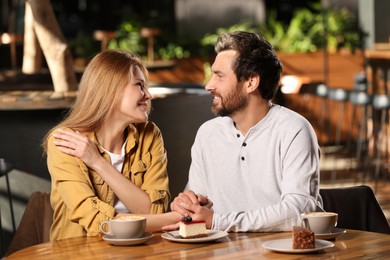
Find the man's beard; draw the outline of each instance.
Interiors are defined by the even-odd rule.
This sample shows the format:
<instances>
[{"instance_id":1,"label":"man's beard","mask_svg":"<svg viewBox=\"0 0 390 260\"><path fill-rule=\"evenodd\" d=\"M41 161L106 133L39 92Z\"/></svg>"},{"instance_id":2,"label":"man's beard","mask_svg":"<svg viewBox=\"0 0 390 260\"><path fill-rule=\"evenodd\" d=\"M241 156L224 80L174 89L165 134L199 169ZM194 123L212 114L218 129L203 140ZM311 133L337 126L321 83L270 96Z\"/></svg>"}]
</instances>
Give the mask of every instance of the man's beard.
<instances>
[{"instance_id":1,"label":"man's beard","mask_svg":"<svg viewBox=\"0 0 390 260\"><path fill-rule=\"evenodd\" d=\"M246 107L248 102L246 96L241 92L242 86L242 84L237 84L235 89L224 98L221 97L221 108L217 108L214 104L211 109L214 114L218 116L229 116L235 112L236 112L245 107Z\"/></svg>"}]
</instances>

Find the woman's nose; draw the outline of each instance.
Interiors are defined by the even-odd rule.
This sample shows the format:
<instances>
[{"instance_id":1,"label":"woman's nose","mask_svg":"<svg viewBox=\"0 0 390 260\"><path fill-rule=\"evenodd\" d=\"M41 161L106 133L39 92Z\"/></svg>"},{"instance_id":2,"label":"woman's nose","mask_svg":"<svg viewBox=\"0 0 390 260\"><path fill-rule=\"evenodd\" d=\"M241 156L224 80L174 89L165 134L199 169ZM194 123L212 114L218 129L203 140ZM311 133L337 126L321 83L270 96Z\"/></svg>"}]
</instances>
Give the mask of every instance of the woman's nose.
<instances>
[{"instance_id":1,"label":"woman's nose","mask_svg":"<svg viewBox=\"0 0 390 260\"><path fill-rule=\"evenodd\" d=\"M152 96L146 87L144 90L144 97L147 99L152 99Z\"/></svg>"}]
</instances>

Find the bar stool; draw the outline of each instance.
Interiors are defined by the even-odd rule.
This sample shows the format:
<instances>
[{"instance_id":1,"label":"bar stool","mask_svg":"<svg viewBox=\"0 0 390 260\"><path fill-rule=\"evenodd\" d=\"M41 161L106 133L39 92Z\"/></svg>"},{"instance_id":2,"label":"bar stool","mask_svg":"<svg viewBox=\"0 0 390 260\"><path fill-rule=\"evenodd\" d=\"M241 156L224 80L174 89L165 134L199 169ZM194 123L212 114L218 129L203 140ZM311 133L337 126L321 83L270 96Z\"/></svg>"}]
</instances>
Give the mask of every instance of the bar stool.
<instances>
[{"instance_id":1,"label":"bar stool","mask_svg":"<svg viewBox=\"0 0 390 260\"><path fill-rule=\"evenodd\" d=\"M325 84L317 83L309 83L307 84L303 84L300 89L299 93L304 95L302 96L305 97L308 95L315 97L319 99L320 99L321 104L320 102L319 107L316 101L314 104L311 104L313 99L309 97L310 104L309 105L309 109L314 109L318 107L320 108L319 114L317 118L317 127L322 127L324 121L324 117L326 109L326 100L328 96L328 88Z\"/></svg>"},{"instance_id":2,"label":"bar stool","mask_svg":"<svg viewBox=\"0 0 390 260\"><path fill-rule=\"evenodd\" d=\"M161 32L159 28L154 28L142 27L140 31L140 35L145 38L147 38L147 59L149 62L153 62L155 58L154 57L154 52L155 38L161 34Z\"/></svg>"},{"instance_id":3,"label":"bar stool","mask_svg":"<svg viewBox=\"0 0 390 260\"><path fill-rule=\"evenodd\" d=\"M113 31L95 30L93 33L93 35L94 39L101 42L101 50L105 50L108 48L108 44L109 40L115 39L116 37L116 33Z\"/></svg>"},{"instance_id":4,"label":"bar stool","mask_svg":"<svg viewBox=\"0 0 390 260\"><path fill-rule=\"evenodd\" d=\"M361 163L362 153L364 151L368 152L368 123L369 113L368 109L372 104L372 96L366 92L362 91L357 91L355 90L351 92L350 91L349 100L353 106L352 109L352 115L350 127L348 132L347 149L350 154L351 150L351 141L353 134L353 129L356 123L355 121L357 118L357 109L361 107L361 118L359 122L358 121L359 127L358 134L356 139L355 154L355 158L357 163ZM366 166L368 165L369 156L366 156L363 162L359 168L363 170L363 182L364 182L366 170Z\"/></svg>"},{"instance_id":5,"label":"bar stool","mask_svg":"<svg viewBox=\"0 0 390 260\"><path fill-rule=\"evenodd\" d=\"M335 129L335 137L334 141L331 141L330 144L333 144L336 149L335 150L336 153L341 153L345 152L344 147L339 148L341 141L341 137L343 122L344 111L344 107L345 103L349 100L349 90L338 88L329 88L328 92L328 101L336 101L338 104L337 121ZM332 123L331 118L329 118L328 127L328 138L332 136ZM331 179L333 182L336 178L336 165L334 165L331 175ZM330 104L329 103L329 108L335 107ZM332 111L329 111L330 116L332 113ZM336 159L335 162L336 164Z\"/></svg>"},{"instance_id":6,"label":"bar stool","mask_svg":"<svg viewBox=\"0 0 390 260\"><path fill-rule=\"evenodd\" d=\"M387 129L386 129L388 118L388 112L390 108L390 97L386 95L382 94L377 94L373 96L373 106L374 110L378 111L380 116L380 121L376 123L374 118L374 129L376 124L379 130L373 129L374 148L376 152L375 167L374 177L375 185L375 191L377 191L379 178L380 177L381 167L382 156L383 146L385 146L385 151L388 152L387 137L387 133L386 135ZM378 125L379 122L379 126Z\"/></svg>"},{"instance_id":7,"label":"bar stool","mask_svg":"<svg viewBox=\"0 0 390 260\"><path fill-rule=\"evenodd\" d=\"M343 119L344 109L344 105L347 100L348 102L349 96L349 90L347 90L339 88L331 88L330 87L328 96L329 100L337 101L339 103L338 106L338 117L335 135L334 145L340 145L341 139L341 134ZM329 124L329 131L331 127L331 124ZM328 133L330 134L330 130Z\"/></svg>"}]
</instances>

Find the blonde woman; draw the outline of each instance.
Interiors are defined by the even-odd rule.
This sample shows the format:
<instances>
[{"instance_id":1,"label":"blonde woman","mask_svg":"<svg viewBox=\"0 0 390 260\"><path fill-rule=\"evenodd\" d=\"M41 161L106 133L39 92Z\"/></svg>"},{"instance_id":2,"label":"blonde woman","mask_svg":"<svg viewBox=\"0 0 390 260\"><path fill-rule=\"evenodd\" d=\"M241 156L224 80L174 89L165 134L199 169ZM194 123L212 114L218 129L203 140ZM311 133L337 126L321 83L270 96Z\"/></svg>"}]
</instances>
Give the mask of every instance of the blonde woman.
<instances>
[{"instance_id":1,"label":"blonde woman","mask_svg":"<svg viewBox=\"0 0 390 260\"><path fill-rule=\"evenodd\" d=\"M52 179L51 202L54 212L54 220L50 233L51 240L80 236L94 236L99 234L100 223L115 216L127 214L142 214L148 217L147 231L159 230L163 224L176 222L181 218L177 213L153 214L166 212L170 198L167 170L167 156L160 130L154 123L148 121L151 97L147 89L148 73L138 56L126 52L109 50L100 53L94 57L85 70L80 83L78 97L65 120L52 129L45 138L43 145L47 155L47 165Z\"/></svg>"}]
</instances>

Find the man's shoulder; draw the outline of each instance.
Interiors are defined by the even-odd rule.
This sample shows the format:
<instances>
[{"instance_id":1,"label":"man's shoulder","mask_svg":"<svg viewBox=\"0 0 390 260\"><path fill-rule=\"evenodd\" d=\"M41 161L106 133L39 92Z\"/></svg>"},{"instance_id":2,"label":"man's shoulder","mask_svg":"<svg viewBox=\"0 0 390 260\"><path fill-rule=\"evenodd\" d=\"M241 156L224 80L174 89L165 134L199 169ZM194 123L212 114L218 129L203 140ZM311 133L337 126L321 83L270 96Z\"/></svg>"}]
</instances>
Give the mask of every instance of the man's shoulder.
<instances>
[{"instance_id":1,"label":"man's shoulder","mask_svg":"<svg viewBox=\"0 0 390 260\"><path fill-rule=\"evenodd\" d=\"M231 121L231 119L226 117L222 117L218 116L218 117L213 118L204 122L199 128L200 131L208 131L208 130L217 128L222 127L227 124L227 122Z\"/></svg>"},{"instance_id":2,"label":"man's shoulder","mask_svg":"<svg viewBox=\"0 0 390 260\"><path fill-rule=\"evenodd\" d=\"M274 110L273 116L272 118L276 120L279 120L281 124L282 123L290 124L294 122L294 123L303 124L307 124L309 123L307 119L300 114L286 107L278 105L275 105Z\"/></svg>"}]
</instances>

